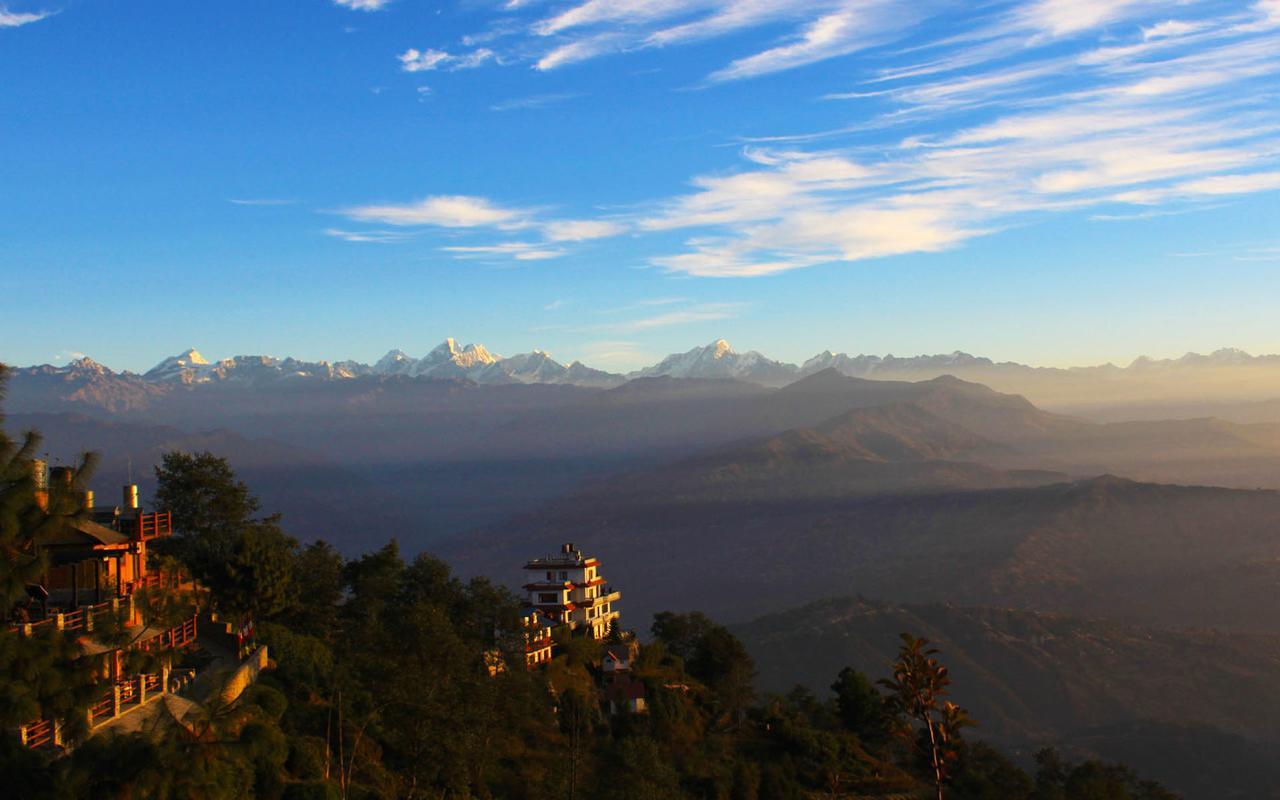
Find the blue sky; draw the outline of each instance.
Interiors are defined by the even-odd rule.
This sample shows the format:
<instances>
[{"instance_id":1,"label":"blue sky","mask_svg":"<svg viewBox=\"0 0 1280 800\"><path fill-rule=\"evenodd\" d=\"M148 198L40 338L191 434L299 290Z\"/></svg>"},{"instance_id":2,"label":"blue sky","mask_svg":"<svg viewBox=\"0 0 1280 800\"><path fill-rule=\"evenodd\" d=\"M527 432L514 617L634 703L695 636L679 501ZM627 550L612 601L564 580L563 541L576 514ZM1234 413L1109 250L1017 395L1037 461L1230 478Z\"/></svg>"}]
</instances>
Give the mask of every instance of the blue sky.
<instances>
[{"instance_id":1,"label":"blue sky","mask_svg":"<svg viewBox=\"0 0 1280 800\"><path fill-rule=\"evenodd\" d=\"M0 358L15 364L62 362L78 352L135 371L193 345L212 358L248 353L372 361L394 346L418 356L448 335L508 354L541 347L559 358L621 371L720 337L795 362L822 350L906 355L956 350L1039 364L1086 364L1228 347L1280 352L1280 0L1233 2L1094 0L955 2L924 0L316 0L185 3L2 0L0 17L0 266L7 283L0 323Z\"/></svg>"}]
</instances>

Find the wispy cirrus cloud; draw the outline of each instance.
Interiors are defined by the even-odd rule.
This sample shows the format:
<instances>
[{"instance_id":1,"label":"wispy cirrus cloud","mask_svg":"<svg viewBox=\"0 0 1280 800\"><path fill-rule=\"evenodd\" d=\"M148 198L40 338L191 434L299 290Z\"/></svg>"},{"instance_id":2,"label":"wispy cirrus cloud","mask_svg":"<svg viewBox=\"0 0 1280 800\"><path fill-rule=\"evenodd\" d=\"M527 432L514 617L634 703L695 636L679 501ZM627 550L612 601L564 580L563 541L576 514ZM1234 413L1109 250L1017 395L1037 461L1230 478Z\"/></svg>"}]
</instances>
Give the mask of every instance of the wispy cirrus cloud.
<instances>
[{"instance_id":1,"label":"wispy cirrus cloud","mask_svg":"<svg viewBox=\"0 0 1280 800\"><path fill-rule=\"evenodd\" d=\"M540 109L555 106L581 96L577 93L549 93L509 99L491 105L490 110L500 112L519 110Z\"/></svg>"},{"instance_id":2,"label":"wispy cirrus cloud","mask_svg":"<svg viewBox=\"0 0 1280 800\"><path fill-rule=\"evenodd\" d=\"M429 226L447 228L465 228L488 227L511 230L528 227L532 211L502 206L482 197L459 195L435 195L404 204L381 204L354 206L342 209L338 212L352 220L402 226Z\"/></svg>"},{"instance_id":3,"label":"wispy cirrus cloud","mask_svg":"<svg viewBox=\"0 0 1280 800\"><path fill-rule=\"evenodd\" d=\"M556 258L564 255L565 251L546 247L546 245L532 242L505 242L491 245L451 246L440 247L442 251L465 257L481 258L486 257L500 257L509 258L519 261L535 261Z\"/></svg>"},{"instance_id":4,"label":"wispy cirrus cloud","mask_svg":"<svg viewBox=\"0 0 1280 800\"><path fill-rule=\"evenodd\" d=\"M332 0L335 5L352 10L369 12L382 10L386 8L391 4L392 0Z\"/></svg>"},{"instance_id":5,"label":"wispy cirrus cloud","mask_svg":"<svg viewBox=\"0 0 1280 800\"><path fill-rule=\"evenodd\" d=\"M5 5L0 5L0 28L15 28L37 22L52 16L54 12L43 11L35 12L11 12Z\"/></svg>"},{"instance_id":6,"label":"wispy cirrus cloud","mask_svg":"<svg viewBox=\"0 0 1280 800\"><path fill-rule=\"evenodd\" d=\"M594 326L599 330L607 330L622 333L636 333L658 329L712 321L728 320L739 316L747 306L742 303L701 303L656 314Z\"/></svg>"},{"instance_id":7,"label":"wispy cirrus cloud","mask_svg":"<svg viewBox=\"0 0 1280 800\"><path fill-rule=\"evenodd\" d=\"M506 257L519 261L545 260L567 254L566 245L616 236L629 229L621 222L605 219L548 218L540 209L505 206L483 197L459 195L435 195L407 203L360 205L339 209L337 213L354 222L388 225L404 228L470 230L480 233L535 234L541 241L489 241L472 244L450 244L439 249L463 258ZM384 232L341 231L346 241L366 241L355 236L369 235L368 241L385 241Z\"/></svg>"},{"instance_id":8,"label":"wispy cirrus cloud","mask_svg":"<svg viewBox=\"0 0 1280 800\"><path fill-rule=\"evenodd\" d=\"M743 152L750 169L693 177L690 192L669 198L636 224L643 231L691 230L685 250L652 259L659 268L707 277L755 276L829 263L944 250L1039 215L1094 209L1105 219L1108 206L1175 206L1280 189L1280 111L1265 99L1265 85L1280 73L1280 52L1270 25L1270 9L1257 4L1244 14L1212 15L1174 24L1144 21L1141 12L1168 13L1156 3L1038 3L1002 15L968 39L923 47L927 60L887 67L883 77L841 96L881 112L859 125L822 135L828 149L809 149L795 136L786 151L749 148ZM976 55L971 41L1003 42L1015 30L1026 30L1014 61L1003 44ZM1114 33L1086 33L1122 21L1127 25L1127 41ZM1043 42L1065 36L1079 43L1072 51ZM924 130L893 140L893 128Z\"/></svg>"},{"instance_id":9,"label":"wispy cirrus cloud","mask_svg":"<svg viewBox=\"0 0 1280 800\"><path fill-rule=\"evenodd\" d=\"M683 46L766 27L773 33L691 82L703 86L764 76L865 51L860 78L823 99L851 104L849 123L821 130L758 132L737 168L691 175L686 188L610 216L554 220L538 209L516 209L476 197L470 223L416 204L350 211L348 216L373 223L520 232L521 241L451 244L456 254L559 256L569 243L619 236L683 237L683 244L648 260L661 270L707 277L757 276L824 264L948 250L982 236L1053 214L1083 213L1099 220L1182 212L1185 206L1280 189L1280 103L1275 102L1280 63L1280 0L1231 5L1215 0L1017 0L975 5L953 0L583 0L567 4L515 3L492 46L507 48L487 61L531 65L544 72L611 54ZM406 69L441 69L460 62L443 50L412 51L400 56ZM562 97L549 93L492 105L495 110L535 107Z\"/></svg>"},{"instance_id":10,"label":"wispy cirrus cloud","mask_svg":"<svg viewBox=\"0 0 1280 800\"><path fill-rule=\"evenodd\" d=\"M439 70L455 71L475 68L497 59L497 53L487 48L479 48L466 53L454 54L441 50L431 49L419 50L415 48L410 48L397 56L402 71L412 73Z\"/></svg>"},{"instance_id":11,"label":"wispy cirrus cloud","mask_svg":"<svg viewBox=\"0 0 1280 800\"><path fill-rule=\"evenodd\" d=\"M381 244L400 243L412 238L412 234L403 231L385 230L366 230L356 231L331 228L324 229L325 235L345 241L355 243L377 243Z\"/></svg>"}]
</instances>

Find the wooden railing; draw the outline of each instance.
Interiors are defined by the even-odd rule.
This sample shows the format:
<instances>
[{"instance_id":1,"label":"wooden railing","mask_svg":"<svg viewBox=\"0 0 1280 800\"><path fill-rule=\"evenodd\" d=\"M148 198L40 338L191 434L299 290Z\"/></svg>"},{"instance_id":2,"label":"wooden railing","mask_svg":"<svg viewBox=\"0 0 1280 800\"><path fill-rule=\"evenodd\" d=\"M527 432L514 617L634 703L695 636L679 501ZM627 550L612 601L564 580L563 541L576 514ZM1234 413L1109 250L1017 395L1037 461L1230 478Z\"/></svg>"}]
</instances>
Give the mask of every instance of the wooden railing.
<instances>
[{"instance_id":1,"label":"wooden railing","mask_svg":"<svg viewBox=\"0 0 1280 800\"><path fill-rule=\"evenodd\" d=\"M86 626L86 615L84 606L63 614L63 623L62 628L64 631L77 630Z\"/></svg>"},{"instance_id":2,"label":"wooden railing","mask_svg":"<svg viewBox=\"0 0 1280 800\"><path fill-rule=\"evenodd\" d=\"M135 540L145 541L159 537L166 537L172 534L171 513L166 511L147 514L140 513L136 520L136 524L133 530L128 532Z\"/></svg>"},{"instance_id":3,"label":"wooden railing","mask_svg":"<svg viewBox=\"0 0 1280 800\"><path fill-rule=\"evenodd\" d=\"M63 631L68 632L82 630L92 630L98 620L116 612L126 606L127 598L115 598L96 604L82 606L70 611L53 613L40 620L28 623L11 623L9 629L13 632L32 632L44 626L54 626Z\"/></svg>"},{"instance_id":4,"label":"wooden railing","mask_svg":"<svg viewBox=\"0 0 1280 800\"><path fill-rule=\"evenodd\" d=\"M144 573L133 582L133 588L135 591L141 589L154 589L161 588L165 585L164 575L158 571Z\"/></svg>"},{"instance_id":5,"label":"wooden railing","mask_svg":"<svg viewBox=\"0 0 1280 800\"><path fill-rule=\"evenodd\" d=\"M95 727L105 721L115 716L115 693L114 688L109 691L99 700L90 706L89 713L89 721L91 727Z\"/></svg>"},{"instance_id":6,"label":"wooden railing","mask_svg":"<svg viewBox=\"0 0 1280 800\"><path fill-rule=\"evenodd\" d=\"M51 720L42 719L22 727L23 743L32 748L42 748L53 744L55 726Z\"/></svg>"},{"instance_id":7,"label":"wooden railing","mask_svg":"<svg viewBox=\"0 0 1280 800\"><path fill-rule=\"evenodd\" d=\"M197 636L197 616L189 618L156 636L136 644L137 649L149 652L160 649L177 649L185 646L195 641Z\"/></svg>"}]
</instances>

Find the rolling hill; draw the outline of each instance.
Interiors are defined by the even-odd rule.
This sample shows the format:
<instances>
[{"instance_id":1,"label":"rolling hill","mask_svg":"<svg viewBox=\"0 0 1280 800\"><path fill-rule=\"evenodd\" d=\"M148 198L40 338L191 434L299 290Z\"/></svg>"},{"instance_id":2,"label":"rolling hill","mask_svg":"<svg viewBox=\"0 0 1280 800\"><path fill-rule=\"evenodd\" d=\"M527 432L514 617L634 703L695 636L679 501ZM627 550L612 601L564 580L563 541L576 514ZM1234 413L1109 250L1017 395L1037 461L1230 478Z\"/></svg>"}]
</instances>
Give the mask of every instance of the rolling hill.
<instances>
[{"instance_id":1,"label":"rolling hill","mask_svg":"<svg viewBox=\"0 0 1280 800\"><path fill-rule=\"evenodd\" d=\"M825 600L766 616L734 628L758 663L760 687L782 693L798 682L823 696L841 668L851 665L873 678L884 675L904 631L928 638L938 648L954 682L953 700L971 710L979 725L969 735L991 740L1025 753L1048 743L1073 753L1122 761L1194 798L1267 798L1280 794L1280 767L1271 756L1280 744L1280 637L1237 635L1205 630L1175 631L1052 614L947 605L896 605L846 598Z\"/></svg>"}]
</instances>

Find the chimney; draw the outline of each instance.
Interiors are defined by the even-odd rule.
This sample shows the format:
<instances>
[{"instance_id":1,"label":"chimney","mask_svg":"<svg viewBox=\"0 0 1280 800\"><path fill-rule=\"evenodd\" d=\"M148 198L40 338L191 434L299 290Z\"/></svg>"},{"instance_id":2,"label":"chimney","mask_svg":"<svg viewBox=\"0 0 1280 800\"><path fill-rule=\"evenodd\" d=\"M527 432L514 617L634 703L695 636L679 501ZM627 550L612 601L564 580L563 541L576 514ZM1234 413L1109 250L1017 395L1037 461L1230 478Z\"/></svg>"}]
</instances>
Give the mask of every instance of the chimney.
<instances>
[{"instance_id":1,"label":"chimney","mask_svg":"<svg viewBox=\"0 0 1280 800\"><path fill-rule=\"evenodd\" d=\"M31 462L31 469L32 477L35 488L35 495L37 503L43 511L48 511L48 478L47 463L42 460L36 459Z\"/></svg>"},{"instance_id":2,"label":"chimney","mask_svg":"<svg viewBox=\"0 0 1280 800\"><path fill-rule=\"evenodd\" d=\"M49 489L70 489L73 483L74 477L74 472L72 468L63 466L54 467L49 470Z\"/></svg>"},{"instance_id":3,"label":"chimney","mask_svg":"<svg viewBox=\"0 0 1280 800\"><path fill-rule=\"evenodd\" d=\"M126 484L123 488L123 508L128 509L139 509L139 493L137 484Z\"/></svg>"},{"instance_id":4,"label":"chimney","mask_svg":"<svg viewBox=\"0 0 1280 800\"><path fill-rule=\"evenodd\" d=\"M562 553L566 555L570 555L574 552L574 547L572 543L566 543L562 545Z\"/></svg>"}]
</instances>

